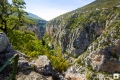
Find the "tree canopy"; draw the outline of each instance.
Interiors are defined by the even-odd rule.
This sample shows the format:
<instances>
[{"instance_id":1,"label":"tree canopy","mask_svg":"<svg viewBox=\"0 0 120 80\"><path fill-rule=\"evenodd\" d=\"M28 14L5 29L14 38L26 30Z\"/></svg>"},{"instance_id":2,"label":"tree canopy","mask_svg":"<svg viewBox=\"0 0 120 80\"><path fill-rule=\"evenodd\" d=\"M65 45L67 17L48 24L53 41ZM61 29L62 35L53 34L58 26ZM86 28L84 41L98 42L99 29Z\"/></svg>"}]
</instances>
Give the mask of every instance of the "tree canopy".
<instances>
[{"instance_id":1,"label":"tree canopy","mask_svg":"<svg viewBox=\"0 0 120 80\"><path fill-rule=\"evenodd\" d=\"M8 0L0 0L0 29L3 31L7 34L8 31L11 30L12 30L20 26L20 25L24 25L22 24L26 22L27 23L31 23L32 21L27 20L25 17L25 15L28 13L23 10L23 9L27 8L25 6L26 2L25 4L24 0L12 0L11 4L10 2L9 4Z\"/></svg>"}]
</instances>

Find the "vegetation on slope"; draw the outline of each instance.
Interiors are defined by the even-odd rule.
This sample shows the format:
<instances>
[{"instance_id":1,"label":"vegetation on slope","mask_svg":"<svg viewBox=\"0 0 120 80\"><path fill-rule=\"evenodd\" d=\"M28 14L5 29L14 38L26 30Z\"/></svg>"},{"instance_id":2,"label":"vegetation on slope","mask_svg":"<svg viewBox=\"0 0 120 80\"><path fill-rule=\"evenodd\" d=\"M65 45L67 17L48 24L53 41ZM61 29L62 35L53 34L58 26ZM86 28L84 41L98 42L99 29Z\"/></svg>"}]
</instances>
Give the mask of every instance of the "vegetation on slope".
<instances>
[{"instance_id":1,"label":"vegetation on slope","mask_svg":"<svg viewBox=\"0 0 120 80\"><path fill-rule=\"evenodd\" d=\"M31 13L27 13L29 14L25 15L26 18L30 20L31 20L37 24L40 22L38 21L45 21L45 20Z\"/></svg>"},{"instance_id":2,"label":"vegetation on slope","mask_svg":"<svg viewBox=\"0 0 120 80\"><path fill-rule=\"evenodd\" d=\"M0 30L6 33L10 40L10 41L15 49L18 50L35 59L40 55L45 55L50 59L52 64L55 69L56 70L61 72L66 70L68 66L68 64L67 60L63 58L59 47L57 47L52 50L50 50L50 48L47 43L43 43L43 41L42 40L38 40L38 39L34 33L32 32L30 32L24 29L25 27L24 28L24 23L28 24L32 24L32 25L37 23L39 19L35 17L26 16L25 14L28 14L23 10L25 7L25 2L22 0L12 0L12 1L11 5L8 1L9 0L1 0L0 3Z\"/></svg>"},{"instance_id":3,"label":"vegetation on slope","mask_svg":"<svg viewBox=\"0 0 120 80\"><path fill-rule=\"evenodd\" d=\"M53 24L62 25L66 24L66 25L62 27L65 27L66 29L70 29L70 30L81 27L81 26L84 27L88 24L94 22L98 22L102 24L103 23L107 20L109 20L111 18L112 14L114 14L118 12L120 8L118 7L116 7L119 1L120 0L113 0L115 1L111 0L97 0L89 4L88 5L81 8L79 8L70 12L67 13L59 16L55 18L48 23L49 25L49 23L55 25ZM117 10L112 10L115 9Z\"/></svg>"},{"instance_id":4,"label":"vegetation on slope","mask_svg":"<svg viewBox=\"0 0 120 80\"><path fill-rule=\"evenodd\" d=\"M87 37L92 39L90 43L91 44L87 46L84 52L80 53L80 55L78 59L77 58L77 63L84 67L88 68L88 71L93 71L93 67L95 67L95 65L89 66L89 63L88 65L87 60L90 64L94 62L90 61L88 60L90 59L86 59L87 57L91 58L92 57L88 55L91 54L96 51L96 55L97 53L97 51L106 49L108 47L113 47L116 45L115 42L115 41L120 40L120 5L120 1L118 0L96 0L88 5L81 8L75 10L62 15L52 20L47 24L48 26L48 32L54 40L54 42L58 42L57 41L61 43L63 42L62 46L61 47L67 46L68 49L66 50L69 50L73 48L74 48L73 50L76 50L77 52L77 49L81 50L81 48L77 47L70 47L69 49L69 46L73 46L72 40L78 39L79 41L78 36L79 38L82 34L81 32L81 35L74 34L76 30L76 29L80 31L81 30L85 30L83 31L87 32ZM112 54L108 57L114 58L116 60L120 61L120 59L119 55L115 55L118 53L112 53L108 51L109 55L110 53ZM69 42L71 38L71 42L66 45L64 44L66 39L66 43L67 43L68 40ZM92 76L88 74L89 75L86 76L89 80ZM100 31L99 29L101 29L101 32L99 35L98 32ZM99 74L97 70L96 72L93 73L97 74L97 73ZM82 45L87 45L85 44L79 44ZM90 33L90 29L92 29L91 31ZM50 29L51 31L50 33L49 31ZM84 40L83 38L80 40ZM72 55L74 55L74 51L73 53ZM108 71L109 73L109 70L105 70ZM98 66L100 67L99 64ZM75 36L77 35L77 37ZM64 37L65 39L63 39ZM118 46L117 48L119 48ZM59 29L56 29L57 28ZM66 38L67 37L69 38ZM70 44L72 45L69 45ZM111 63L112 65L112 62ZM103 74L104 76L104 73Z\"/></svg>"},{"instance_id":5,"label":"vegetation on slope","mask_svg":"<svg viewBox=\"0 0 120 80\"><path fill-rule=\"evenodd\" d=\"M65 71L68 67L68 61L62 57L61 50L59 46L55 48L52 50L50 50L50 46L49 48L48 44L44 43L42 40L38 40L35 35L34 33L28 31L22 32L19 30L14 30L10 32L9 32L8 36L10 40L10 41L16 50L18 50L24 53L30 57L35 59L40 55L45 55L50 59L52 64L55 69L55 70L60 71L58 72Z\"/></svg>"}]
</instances>

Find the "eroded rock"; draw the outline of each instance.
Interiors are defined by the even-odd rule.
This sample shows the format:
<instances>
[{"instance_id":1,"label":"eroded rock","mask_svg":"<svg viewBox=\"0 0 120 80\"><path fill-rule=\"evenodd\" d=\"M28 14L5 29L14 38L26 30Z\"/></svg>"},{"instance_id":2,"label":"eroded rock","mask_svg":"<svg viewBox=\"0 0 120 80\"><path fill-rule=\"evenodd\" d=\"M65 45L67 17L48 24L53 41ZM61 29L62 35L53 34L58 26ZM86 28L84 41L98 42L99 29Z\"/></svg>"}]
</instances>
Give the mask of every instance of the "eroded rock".
<instances>
[{"instance_id":1,"label":"eroded rock","mask_svg":"<svg viewBox=\"0 0 120 80\"><path fill-rule=\"evenodd\" d=\"M9 44L10 46L10 43L5 33L1 32L0 33L0 52L1 52L6 49Z\"/></svg>"},{"instance_id":2,"label":"eroded rock","mask_svg":"<svg viewBox=\"0 0 120 80\"><path fill-rule=\"evenodd\" d=\"M35 62L35 64L36 68L35 68L37 72L47 75L54 75L54 72L52 67L51 64L50 60L46 57L48 56L38 56L38 58Z\"/></svg>"},{"instance_id":3,"label":"eroded rock","mask_svg":"<svg viewBox=\"0 0 120 80\"><path fill-rule=\"evenodd\" d=\"M1 66L9 59L16 53L12 47L12 45L10 43L8 38L4 32L0 32L0 66Z\"/></svg>"}]
</instances>

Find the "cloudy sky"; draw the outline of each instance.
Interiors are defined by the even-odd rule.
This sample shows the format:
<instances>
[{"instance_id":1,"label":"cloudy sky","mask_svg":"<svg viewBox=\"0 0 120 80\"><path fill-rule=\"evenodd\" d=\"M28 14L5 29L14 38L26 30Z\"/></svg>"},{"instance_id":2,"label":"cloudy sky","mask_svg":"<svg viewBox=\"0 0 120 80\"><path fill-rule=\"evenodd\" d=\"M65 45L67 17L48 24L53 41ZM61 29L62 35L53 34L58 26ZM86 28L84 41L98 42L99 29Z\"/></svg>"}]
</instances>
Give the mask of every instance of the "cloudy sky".
<instances>
[{"instance_id":1,"label":"cloudy sky","mask_svg":"<svg viewBox=\"0 0 120 80\"><path fill-rule=\"evenodd\" d=\"M74 10L90 3L94 1L95 0L24 0L26 3L26 11L37 15L42 18L48 21L60 15L70 11Z\"/></svg>"}]
</instances>

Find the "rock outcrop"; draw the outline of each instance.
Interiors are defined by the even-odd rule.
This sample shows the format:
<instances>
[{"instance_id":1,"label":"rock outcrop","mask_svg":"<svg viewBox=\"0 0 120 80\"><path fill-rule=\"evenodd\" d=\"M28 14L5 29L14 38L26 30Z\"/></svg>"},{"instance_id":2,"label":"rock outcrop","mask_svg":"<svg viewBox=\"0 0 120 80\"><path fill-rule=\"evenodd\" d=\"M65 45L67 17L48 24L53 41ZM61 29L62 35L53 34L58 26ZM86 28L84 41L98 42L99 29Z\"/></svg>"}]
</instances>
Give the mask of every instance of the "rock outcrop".
<instances>
[{"instance_id":1,"label":"rock outcrop","mask_svg":"<svg viewBox=\"0 0 120 80\"><path fill-rule=\"evenodd\" d=\"M55 74L53 68L49 59L45 56L39 56L37 60L34 60L29 57L26 55L20 52L13 49L11 43L10 43L8 38L5 33L1 32L0 35L0 67L2 67L6 62L6 61L16 54L20 55L19 56L18 67L17 73L16 80L53 80L56 75ZM12 73L12 66L10 63L4 70L0 72L0 80L6 80Z\"/></svg>"},{"instance_id":2,"label":"rock outcrop","mask_svg":"<svg viewBox=\"0 0 120 80\"><path fill-rule=\"evenodd\" d=\"M47 21L34 14L28 12L28 15L25 15L25 17L33 22L34 22L34 24L28 23L30 24L24 23L24 26L25 24L24 29L22 26L22 31L23 29L28 30L34 32L38 38L38 39L42 39L43 35L45 31L45 26L47 22Z\"/></svg>"},{"instance_id":3,"label":"rock outcrop","mask_svg":"<svg viewBox=\"0 0 120 80\"><path fill-rule=\"evenodd\" d=\"M2 66L6 61L12 57L15 53L14 49L12 47L11 43L10 43L8 38L5 33L1 32L0 33L0 66Z\"/></svg>"},{"instance_id":4,"label":"rock outcrop","mask_svg":"<svg viewBox=\"0 0 120 80\"><path fill-rule=\"evenodd\" d=\"M50 60L46 57L48 56L38 56L38 58L35 62L34 64L36 68L35 68L37 72L41 73L45 75L55 75L54 72L54 70L53 70Z\"/></svg>"},{"instance_id":5,"label":"rock outcrop","mask_svg":"<svg viewBox=\"0 0 120 80\"><path fill-rule=\"evenodd\" d=\"M35 33L38 38L38 39L42 39L43 35L45 31L45 27L46 21L44 21L40 20L36 25L32 25L24 24L26 25L25 30L28 30Z\"/></svg>"},{"instance_id":6,"label":"rock outcrop","mask_svg":"<svg viewBox=\"0 0 120 80\"><path fill-rule=\"evenodd\" d=\"M18 76L17 74L17 79L15 80L53 80L52 77L46 76L41 75L33 71L32 72L30 71L29 70L27 74L25 73L20 72Z\"/></svg>"},{"instance_id":7,"label":"rock outcrop","mask_svg":"<svg viewBox=\"0 0 120 80\"><path fill-rule=\"evenodd\" d=\"M8 62L8 58L9 59L15 54L16 54L15 50L13 49L11 43L10 43L8 38L5 33L1 32L0 33L0 67L2 67L6 62L7 60ZM0 80L6 80L7 77L10 76L11 72L12 72L12 68L10 64L8 68L7 66L1 73L0 71ZM8 74L8 72L9 72L9 73Z\"/></svg>"},{"instance_id":8,"label":"rock outcrop","mask_svg":"<svg viewBox=\"0 0 120 80\"><path fill-rule=\"evenodd\" d=\"M2 52L10 43L8 39L5 34L1 32L0 35L0 52Z\"/></svg>"},{"instance_id":9,"label":"rock outcrop","mask_svg":"<svg viewBox=\"0 0 120 80\"><path fill-rule=\"evenodd\" d=\"M33 60L27 56L19 52L19 56L20 56L18 64L18 70L19 68L16 78L16 80L53 80L54 78L54 73L53 75L54 72L51 65L50 64L50 60L47 60L49 59L45 56L38 56L40 57L36 60ZM29 60L30 61L27 60L28 58Z\"/></svg>"}]
</instances>

